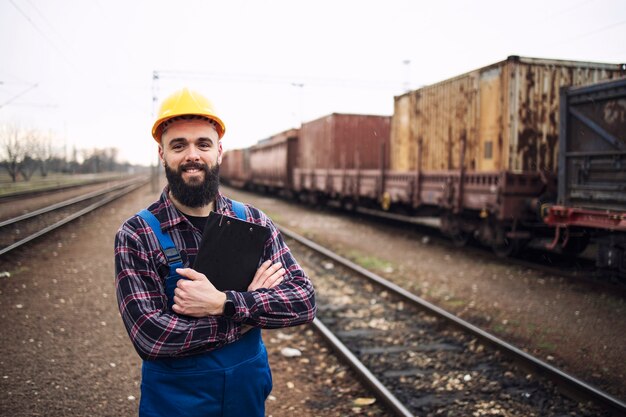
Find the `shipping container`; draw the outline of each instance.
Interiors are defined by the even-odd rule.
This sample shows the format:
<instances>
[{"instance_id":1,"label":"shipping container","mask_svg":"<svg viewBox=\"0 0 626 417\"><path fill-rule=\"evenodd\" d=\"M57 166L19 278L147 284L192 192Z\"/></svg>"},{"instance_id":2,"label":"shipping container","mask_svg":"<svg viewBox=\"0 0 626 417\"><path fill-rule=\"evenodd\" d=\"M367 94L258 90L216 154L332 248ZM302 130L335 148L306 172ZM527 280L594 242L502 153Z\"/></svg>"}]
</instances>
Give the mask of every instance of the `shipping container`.
<instances>
[{"instance_id":1,"label":"shipping container","mask_svg":"<svg viewBox=\"0 0 626 417\"><path fill-rule=\"evenodd\" d=\"M380 169L383 163L388 166L389 155L390 116L384 116L346 114L333 113L333 114L302 124L300 131L298 167L304 169Z\"/></svg>"},{"instance_id":2,"label":"shipping container","mask_svg":"<svg viewBox=\"0 0 626 417\"><path fill-rule=\"evenodd\" d=\"M562 86L578 86L623 77L626 73L624 65L529 58L513 56L505 60L429 86L395 97L394 112L391 127L391 144L390 169L396 171L424 171L461 170L480 172L504 171L513 172L544 171L556 174L558 154L559 118L559 91Z\"/></svg>"},{"instance_id":3,"label":"shipping container","mask_svg":"<svg viewBox=\"0 0 626 417\"><path fill-rule=\"evenodd\" d=\"M299 129L291 129L275 135L267 139L261 141L250 149L250 180L253 185L268 187L274 189L291 189L292 185L293 170L295 166L297 156Z\"/></svg>"}]
</instances>

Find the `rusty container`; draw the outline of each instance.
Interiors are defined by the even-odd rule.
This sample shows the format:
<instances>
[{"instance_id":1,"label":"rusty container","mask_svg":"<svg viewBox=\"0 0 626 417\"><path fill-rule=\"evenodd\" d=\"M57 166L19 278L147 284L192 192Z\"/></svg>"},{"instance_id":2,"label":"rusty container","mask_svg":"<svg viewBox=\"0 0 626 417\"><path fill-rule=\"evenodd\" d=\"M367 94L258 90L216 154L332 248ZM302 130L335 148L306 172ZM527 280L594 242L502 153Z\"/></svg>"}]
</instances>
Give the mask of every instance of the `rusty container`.
<instances>
[{"instance_id":1,"label":"rusty container","mask_svg":"<svg viewBox=\"0 0 626 417\"><path fill-rule=\"evenodd\" d=\"M275 135L267 139L261 141L250 149L250 179L253 184L270 187L277 189L291 189L293 172L296 163L299 129L291 129Z\"/></svg>"},{"instance_id":2,"label":"rusty container","mask_svg":"<svg viewBox=\"0 0 626 417\"><path fill-rule=\"evenodd\" d=\"M463 170L481 172L504 171L514 172L545 171L556 174L558 155L559 113L559 88L565 86L578 86L621 77L626 75L623 65L542 59L512 56L505 60L396 97L391 128L390 168L395 171L422 171Z\"/></svg>"},{"instance_id":3,"label":"rusty container","mask_svg":"<svg viewBox=\"0 0 626 417\"><path fill-rule=\"evenodd\" d=\"M224 182L234 186L241 187L246 185L250 179L249 156L249 148L244 149L235 149L226 151L223 155L222 162L220 166L220 176Z\"/></svg>"},{"instance_id":4,"label":"rusty container","mask_svg":"<svg viewBox=\"0 0 626 417\"><path fill-rule=\"evenodd\" d=\"M298 167L304 169L381 169L381 165L388 167L389 156L390 116L346 114L333 113L333 114L302 124L300 134L298 157Z\"/></svg>"}]
</instances>

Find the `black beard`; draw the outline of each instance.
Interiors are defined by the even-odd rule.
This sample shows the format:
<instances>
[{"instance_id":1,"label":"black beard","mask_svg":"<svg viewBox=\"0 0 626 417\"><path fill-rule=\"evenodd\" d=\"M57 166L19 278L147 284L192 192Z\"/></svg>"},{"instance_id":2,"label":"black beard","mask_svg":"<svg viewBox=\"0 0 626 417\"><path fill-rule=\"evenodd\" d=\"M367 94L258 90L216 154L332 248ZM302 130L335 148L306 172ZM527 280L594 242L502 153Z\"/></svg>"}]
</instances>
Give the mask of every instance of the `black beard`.
<instances>
[{"instance_id":1,"label":"black beard","mask_svg":"<svg viewBox=\"0 0 626 417\"><path fill-rule=\"evenodd\" d=\"M176 171L172 170L165 163L165 171L171 193L174 198L182 204L188 207L196 208L205 206L213 202L218 193L219 183L219 165L215 164L211 169L205 164L192 162L180 166ZM183 170L190 168L201 169L204 173L204 181L195 181L190 184L186 183L182 176Z\"/></svg>"}]
</instances>

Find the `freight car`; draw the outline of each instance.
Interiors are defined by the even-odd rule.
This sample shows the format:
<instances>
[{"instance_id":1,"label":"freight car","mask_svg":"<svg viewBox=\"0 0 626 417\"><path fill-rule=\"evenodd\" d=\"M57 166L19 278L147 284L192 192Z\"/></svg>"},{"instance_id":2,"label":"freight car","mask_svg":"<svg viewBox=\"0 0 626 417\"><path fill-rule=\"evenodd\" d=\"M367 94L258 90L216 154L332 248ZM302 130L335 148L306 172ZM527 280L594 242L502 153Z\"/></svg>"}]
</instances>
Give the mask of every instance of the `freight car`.
<instances>
[{"instance_id":1,"label":"freight car","mask_svg":"<svg viewBox=\"0 0 626 417\"><path fill-rule=\"evenodd\" d=\"M434 206L440 209L442 231L461 245L473 237L503 256L519 250L532 238L549 232L538 213L540 204L554 200L556 195L559 124L559 89L563 86L582 85L619 77L626 73L621 65L528 58L513 56L505 60L395 98L391 138L391 166L386 180L395 182L384 188L389 200L418 210L422 206ZM400 180L411 172L411 182Z\"/></svg>"},{"instance_id":2,"label":"freight car","mask_svg":"<svg viewBox=\"0 0 626 417\"><path fill-rule=\"evenodd\" d=\"M334 200L355 205L364 205L368 201L376 201L382 192L382 180L385 168L388 164L387 149L389 145L390 117L384 116L341 114L335 113L301 125L299 138L297 166L293 171L293 191L301 200L316 203L323 203L329 200Z\"/></svg>"},{"instance_id":3,"label":"freight car","mask_svg":"<svg viewBox=\"0 0 626 417\"><path fill-rule=\"evenodd\" d=\"M506 255L522 248L531 238L551 236L555 229L543 221L541 208L556 201L559 130L559 92L561 87L584 85L626 76L624 65L526 58L514 56L501 62L395 97L393 117L333 114L302 125L294 142L295 151L289 158L277 160L264 159L264 164L290 165L280 170L287 191L303 201L322 203L333 200L348 208L367 207L414 216L434 214L440 216L443 231L460 245L474 238L493 248L496 253ZM562 250L572 249L572 240L561 240L554 246ZM255 175L249 175L249 184L259 183ZM251 148L251 153L256 148L270 145L260 144Z\"/></svg>"},{"instance_id":4,"label":"freight car","mask_svg":"<svg viewBox=\"0 0 626 417\"><path fill-rule=\"evenodd\" d=\"M234 187L242 188L248 186L250 179L250 172L249 149L234 149L224 153L222 162L220 168L220 175L223 182Z\"/></svg>"},{"instance_id":5,"label":"freight car","mask_svg":"<svg viewBox=\"0 0 626 417\"><path fill-rule=\"evenodd\" d=\"M286 193L290 196L290 192L293 188L293 170L295 167L298 149L298 139L299 129L290 129L263 140L249 150L249 157L250 165L249 174L250 178L249 185L258 191L278 193L282 194Z\"/></svg>"},{"instance_id":6,"label":"freight car","mask_svg":"<svg viewBox=\"0 0 626 417\"><path fill-rule=\"evenodd\" d=\"M546 224L553 226L555 233L550 247L563 246L580 252L590 240L598 244L596 263L598 267L616 270L626 275L626 78L583 87L562 89L560 101L561 123L559 155L558 197L557 205L545 206L547 210Z\"/></svg>"}]
</instances>

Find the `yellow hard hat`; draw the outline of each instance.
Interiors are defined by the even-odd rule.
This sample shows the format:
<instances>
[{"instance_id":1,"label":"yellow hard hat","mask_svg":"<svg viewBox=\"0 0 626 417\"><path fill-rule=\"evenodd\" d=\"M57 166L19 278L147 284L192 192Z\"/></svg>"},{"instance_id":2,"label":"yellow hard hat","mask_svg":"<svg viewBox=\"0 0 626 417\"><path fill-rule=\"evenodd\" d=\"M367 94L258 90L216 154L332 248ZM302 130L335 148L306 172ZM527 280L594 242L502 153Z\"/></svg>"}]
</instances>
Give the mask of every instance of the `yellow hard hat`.
<instances>
[{"instance_id":1,"label":"yellow hard hat","mask_svg":"<svg viewBox=\"0 0 626 417\"><path fill-rule=\"evenodd\" d=\"M216 115L213 105L207 98L196 92L184 88L169 96L162 102L157 119L154 124L152 130L152 135L156 141L160 143L164 123L171 119L181 116L192 115L204 117L215 122L215 126L220 139L222 138L225 132L225 125L221 119Z\"/></svg>"}]
</instances>

